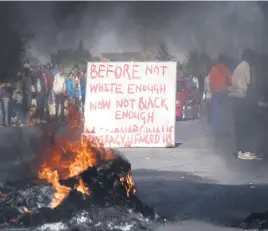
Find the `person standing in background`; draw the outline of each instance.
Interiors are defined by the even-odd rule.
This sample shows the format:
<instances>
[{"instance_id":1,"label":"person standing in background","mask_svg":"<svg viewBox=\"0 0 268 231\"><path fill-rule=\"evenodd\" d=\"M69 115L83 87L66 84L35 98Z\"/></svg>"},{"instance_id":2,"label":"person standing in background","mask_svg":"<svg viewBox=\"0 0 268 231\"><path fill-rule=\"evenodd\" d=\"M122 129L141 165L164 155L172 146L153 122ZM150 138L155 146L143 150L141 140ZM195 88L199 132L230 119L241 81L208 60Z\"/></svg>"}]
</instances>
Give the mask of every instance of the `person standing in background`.
<instances>
[{"instance_id":1,"label":"person standing in background","mask_svg":"<svg viewBox=\"0 0 268 231\"><path fill-rule=\"evenodd\" d=\"M79 78L80 82L79 81L80 87L80 96L81 108L80 106L81 110L80 111L81 115L84 115L85 98L86 94L86 83L87 85L86 80L87 82L86 75L86 71L84 70L80 72Z\"/></svg>"},{"instance_id":2,"label":"person standing in background","mask_svg":"<svg viewBox=\"0 0 268 231\"><path fill-rule=\"evenodd\" d=\"M31 70L28 68L24 68L24 70L22 78L22 84L23 100L22 105L23 103L23 124L28 125L29 125L30 121L30 111L32 103L32 83Z\"/></svg>"},{"instance_id":3,"label":"person standing in background","mask_svg":"<svg viewBox=\"0 0 268 231\"><path fill-rule=\"evenodd\" d=\"M69 117L71 119L73 118L75 111L73 110L77 110L79 107L76 103L76 83L75 78L73 74L74 73L70 73L66 82L66 88L68 97Z\"/></svg>"},{"instance_id":4,"label":"person standing in background","mask_svg":"<svg viewBox=\"0 0 268 231\"><path fill-rule=\"evenodd\" d=\"M10 83L6 81L4 81L4 82L1 89L2 95L3 108L4 120L4 125L6 126L10 126L11 119L10 114L11 110L10 105L12 97L12 88Z\"/></svg>"},{"instance_id":5,"label":"person standing in background","mask_svg":"<svg viewBox=\"0 0 268 231\"><path fill-rule=\"evenodd\" d=\"M2 95L2 89L1 91L2 87L2 82L0 85L0 127L3 127L3 123L4 125L3 120L3 110Z\"/></svg>"},{"instance_id":6,"label":"person standing in background","mask_svg":"<svg viewBox=\"0 0 268 231\"><path fill-rule=\"evenodd\" d=\"M15 92L16 87L16 83L21 76L23 74L20 72L18 72L15 79L12 80L11 85L13 90L12 92L12 96L10 104L10 109L11 123L15 125L17 122L17 116L16 99L16 90Z\"/></svg>"},{"instance_id":7,"label":"person standing in background","mask_svg":"<svg viewBox=\"0 0 268 231\"><path fill-rule=\"evenodd\" d=\"M256 154L256 147L251 144L250 140L256 131L256 123L259 123L260 121L255 122L257 117L256 113L258 110L257 106L256 83L255 72L253 66L253 52L247 49L243 52L242 57L242 61L235 69L232 76L232 85L230 88L229 96L231 97L232 103L235 138L236 142L236 147L239 158L246 159L250 159L252 158L251 154Z\"/></svg>"},{"instance_id":8,"label":"person standing in background","mask_svg":"<svg viewBox=\"0 0 268 231\"><path fill-rule=\"evenodd\" d=\"M76 98L75 96L76 100L76 104L79 105L79 109L80 107L81 98L80 89L80 77L79 79L80 75L79 70L77 70L77 71L74 75L75 78L74 79L75 83L74 81L74 86L76 93Z\"/></svg>"},{"instance_id":9,"label":"person standing in background","mask_svg":"<svg viewBox=\"0 0 268 231\"><path fill-rule=\"evenodd\" d=\"M18 75L17 82L16 80L13 92L13 98L16 104L15 105L16 115L17 121L16 119L17 125L23 126L24 124L24 112L23 97L24 93L23 92L23 84L22 75L20 75L19 77Z\"/></svg>"},{"instance_id":10,"label":"person standing in background","mask_svg":"<svg viewBox=\"0 0 268 231\"><path fill-rule=\"evenodd\" d=\"M192 80L194 83L196 87L196 89L200 90L199 89L199 82L197 77L195 75L194 77L193 75Z\"/></svg>"},{"instance_id":11,"label":"person standing in background","mask_svg":"<svg viewBox=\"0 0 268 231\"><path fill-rule=\"evenodd\" d=\"M217 135L224 133L228 133L230 131L226 131L228 127L226 126L227 122L228 99L228 87L231 83L232 72L231 74L231 72L223 62L222 57L221 55L215 65L213 65L211 70L209 74L209 85L211 92L212 96L211 101L211 120L212 118L211 124L212 134Z\"/></svg>"},{"instance_id":12,"label":"person standing in background","mask_svg":"<svg viewBox=\"0 0 268 231\"><path fill-rule=\"evenodd\" d=\"M205 82L204 75L200 74L198 80L199 90L200 96L200 100L202 100L204 91L204 87L205 83L203 82Z\"/></svg>"},{"instance_id":13,"label":"person standing in background","mask_svg":"<svg viewBox=\"0 0 268 231\"><path fill-rule=\"evenodd\" d=\"M53 84L53 93L55 97L55 118L57 122L59 119L62 123L64 120L64 104L66 88L66 83L65 76L63 75L63 71L62 67L60 71L57 75L56 73ZM60 111L60 117L59 114L59 109Z\"/></svg>"},{"instance_id":14,"label":"person standing in background","mask_svg":"<svg viewBox=\"0 0 268 231\"><path fill-rule=\"evenodd\" d=\"M70 103L75 104L76 92L76 84L74 75L71 72L66 82L66 88L68 96L68 98L70 102Z\"/></svg>"},{"instance_id":15,"label":"person standing in background","mask_svg":"<svg viewBox=\"0 0 268 231\"><path fill-rule=\"evenodd\" d=\"M49 99L49 104L53 104L54 102L54 97L52 89L53 88L54 76L55 76L52 69L51 65L49 63L46 65L46 69L45 69L47 77L48 77L48 83Z\"/></svg>"},{"instance_id":16,"label":"person standing in background","mask_svg":"<svg viewBox=\"0 0 268 231\"><path fill-rule=\"evenodd\" d=\"M42 123L46 122L49 118L50 113L49 112L49 104L48 100L49 94L49 86L48 77L44 66L42 66L40 70L40 73L37 78L37 84L36 82L37 88L37 97L36 95L37 103L37 110L38 116L39 116Z\"/></svg>"},{"instance_id":17,"label":"person standing in background","mask_svg":"<svg viewBox=\"0 0 268 231\"><path fill-rule=\"evenodd\" d=\"M203 98L206 106L207 118L207 123L206 130L208 130L210 128L211 124L211 100L212 96L209 84L210 78L209 80L209 75L205 78L204 87L204 94Z\"/></svg>"}]
</instances>

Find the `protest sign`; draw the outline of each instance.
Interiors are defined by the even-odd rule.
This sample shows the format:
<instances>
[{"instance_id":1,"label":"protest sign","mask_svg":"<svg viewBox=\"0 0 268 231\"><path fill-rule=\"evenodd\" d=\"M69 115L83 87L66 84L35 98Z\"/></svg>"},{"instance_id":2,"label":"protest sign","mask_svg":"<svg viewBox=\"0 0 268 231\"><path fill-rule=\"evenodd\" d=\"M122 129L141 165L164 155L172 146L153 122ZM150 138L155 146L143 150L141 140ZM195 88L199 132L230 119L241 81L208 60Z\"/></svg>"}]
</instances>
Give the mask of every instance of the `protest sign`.
<instances>
[{"instance_id":1,"label":"protest sign","mask_svg":"<svg viewBox=\"0 0 268 231\"><path fill-rule=\"evenodd\" d=\"M87 76L87 89L85 107L85 115L84 134L90 138L94 137L106 147L166 147L175 145L175 128L176 76L176 62L100 62L98 63L88 63Z\"/></svg>"}]
</instances>

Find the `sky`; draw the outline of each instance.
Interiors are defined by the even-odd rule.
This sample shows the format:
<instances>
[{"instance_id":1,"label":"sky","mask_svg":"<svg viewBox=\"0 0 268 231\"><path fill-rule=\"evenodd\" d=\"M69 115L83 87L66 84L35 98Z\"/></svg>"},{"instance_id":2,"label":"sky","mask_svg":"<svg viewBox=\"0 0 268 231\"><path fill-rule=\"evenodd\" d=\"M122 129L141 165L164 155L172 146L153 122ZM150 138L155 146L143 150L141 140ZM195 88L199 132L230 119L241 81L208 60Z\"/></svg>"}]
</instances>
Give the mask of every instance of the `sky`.
<instances>
[{"instance_id":1,"label":"sky","mask_svg":"<svg viewBox=\"0 0 268 231\"><path fill-rule=\"evenodd\" d=\"M29 44L32 50L38 57L45 58L47 54L63 48L76 48L80 40L83 40L85 48L90 50L94 54L107 52L143 51L144 47L153 53L162 41L167 44L171 53L180 60L184 59L190 51L204 52L213 58L223 53L238 59L245 48L250 48L260 52L268 53L268 48L266 44L267 36L266 12L267 4L258 2L163 2L39 2L17 2L18 15L25 21L25 30L33 33L35 37Z\"/></svg>"}]
</instances>

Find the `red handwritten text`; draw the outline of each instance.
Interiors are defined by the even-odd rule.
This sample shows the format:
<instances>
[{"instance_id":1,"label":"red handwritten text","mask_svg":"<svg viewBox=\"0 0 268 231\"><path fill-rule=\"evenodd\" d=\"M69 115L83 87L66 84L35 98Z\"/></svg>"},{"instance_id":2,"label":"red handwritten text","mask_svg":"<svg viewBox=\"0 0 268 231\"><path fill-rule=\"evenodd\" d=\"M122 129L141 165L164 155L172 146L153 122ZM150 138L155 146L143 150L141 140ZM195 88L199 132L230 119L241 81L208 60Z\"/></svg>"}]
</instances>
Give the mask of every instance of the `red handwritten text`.
<instances>
[{"instance_id":1,"label":"red handwritten text","mask_svg":"<svg viewBox=\"0 0 268 231\"><path fill-rule=\"evenodd\" d=\"M91 102L89 103L89 107L91 111L94 110L106 110L110 109L111 105L111 100L99 100L101 101L95 100L97 101Z\"/></svg>"},{"instance_id":2,"label":"red handwritten text","mask_svg":"<svg viewBox=\"0 0 268 231\"><path fill-rule=\"evenodd\" d=\"M123 65L117 64L108 64L104 63L99 65L92 64L91 66L89 75L91 79L102 78L108 78L112 77L116 79L126 78L127 79L131 80L140 79L139 70L139 65L135 64L136 65L124 64Z\"/></svg>"},{"instance_id":3,"label":"red handwritten text","mask_svg":"<svg viewBox=\"0 0 268 231\"><path fill-rule=\"evenodd\" d=\"M169 144L174 143L173 136L172 138L172 133L166 133L164 134L132 134L126 135L114 134L110 134L97 136L92 134L93 135L87 135L89 139L96 139L99 143L103 143L105 147L106 146L115 146L113 145L120 146L124 146L124 144L127 144L131 146L136 145L152 145L152 146L160 144Z\"/></svg>"},{"instance_id":4,"label":"red handwritten text","mask_svg":"<svg viewBox=\"0 0 268 231\"><path fill-rule=\"evenodd\" d=\"M167 104L166 106L166 102L167 98L157 97L147 97L149 98L140 97L138 101L138 106L139 110L152 109L156 109L163 108L167 110L167 111L169 110Z\"/></svg>"},{"instance_id":5,"label":"red handwritten text","mask_svg":"<svg viewBox=\"0 0 268 231\"><path fill-rule=\"evenodd\" d=\"M122 88L122 84L111 83L107 83L103 84L97 83L99 84L88 84L89 92L92 93L101 93L103 92L117 94L123 94Z\"/></svg>"},{"instance_id":6,"label":"red handwritten text","mask_svg":"<svg viewBox=\"0 0 268 231\"><path fill-rule=\"evenodd\" d=\"M119 99L121 100L116 100L116 107L119 108L124 108L131 107L129 108L134 109L134 105L135 99Z\"/></svg>"},{"instance_id":7,"label":"red handwritten text","mask_svg":"<svg viewBox=\"0 0 268 231\"><path fill-rule=\"evenodd\" d=\"M166 84L128 84L127 89L127 93L129 94L133 94L146 92L150 92L152 94L165 94L166 92Z\"/></svg>"},{"instance_id":8,"label":"red handwritten text","mask_svg":"<svg viewBox=\"0 0 268 231\"><path fill-rule=\"evenodd\" d=\"M165 76L166 74L167 66L162 66L154 64L147 64L146 67L145 74L146 76L151 75L158 75Z\"/></svg>"},{"instance_id":9,"label":"red handwritten text","mask_svg":"<svg viewBox=\"0 0 268 231\"><path fill-rule=\"evenodd\" d=\"M123 120L127 119L132 120L140 120L144 122L144 124L147 123L153 123L154 119L154 111L148 112L137 111L127 110L122 111L120 110L116 110L115 115L115 119L118 120Z\"/></svg>"},{"instance_id":10,"label":"red handwritten text","mask_svg":"<svg viewBox=\"0 0 268 231\"><path fill-rule=\"evenodd\" d=\"M165 125L161 126L155 126L137 125L124 125L126 126L121 126L116 128L111 131L111 133L118 133L122 134L133 133L173 133L174 129L174 126L169 126Z\"/></svg>"}]
</instances>

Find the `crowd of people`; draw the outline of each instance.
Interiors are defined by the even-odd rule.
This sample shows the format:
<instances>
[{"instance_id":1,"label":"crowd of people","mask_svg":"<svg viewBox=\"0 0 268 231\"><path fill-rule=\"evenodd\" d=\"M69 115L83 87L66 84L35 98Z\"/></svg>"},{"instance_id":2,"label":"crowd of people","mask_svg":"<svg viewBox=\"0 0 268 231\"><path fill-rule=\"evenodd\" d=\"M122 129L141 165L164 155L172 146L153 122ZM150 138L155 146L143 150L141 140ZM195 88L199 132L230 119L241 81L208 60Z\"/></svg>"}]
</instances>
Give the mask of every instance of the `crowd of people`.
<instances>
[{"instance_id":1,"label":"crowd of people","mask_svg":"<svg viewBox=\"0 0 268 231\"><path fill-rule=\"evenodd\" d=\"M262 97L263 92L261 91L260 82L256 74L256 70L252 52L246 49L243 53L241 62L236 67L233 72L230 70L221 58L213 65L209 74L205 80L204 97L207 108L208 120L208 125L213 135L228 135L230 126L226 126L231 122L228 119L228 114L231 110L232 125L235 137L237 152L240 157L244 159L249 159L253 158L252 155L258 154L262 154L266 151L263 145L266 134L261 132L266 126L265 116L261 116L263 113L258 106L258 102ZM258 141L253 141L257 133L261 134Z\"/></svg>"},{"instance_id":2,"label":"crowd of people","mask_svg":"<svg viewBox=\"0 0 268 231\"><path fill-rule=\"evenodd\" d=\"M86 70L77 68L73 69L69 72L65 72L63 67L58 65L51 67L51 65L39 66L37 70L34 70L26 63L23 68L12 81L3 81L0 86L0 126L22 126L31 124L34 119L42 123L49 121L56 122L64 122L65 118L65 102L75 105L76 109L80 111L83 116L86 91ZM247 134L250 134L260 127L265 127L264 124L254 122L258 116L258 101L261 96L255 70L251 51L245 49L240 62L232 73L221 57L211 66L211 70L206 78L198 77L191 77L204 100L207 110L208 125L209 129L213 135L228 134L230 126L225 126L229 123L227 113L231 108L232 114L232 118L236 142L237 152L244 153L262 153L265 151L262 145L252 145ZM33 104L35 100L35 113L32 112ZM54 105L54 113L51 113L51 105ZM256 123L261 125L257 128Z\"/></svg>"},{"instance_id":3,"label":"crowd of people","mask_svg":"<svg viewBox=\"0 0 268 231\"><path fill-rule=\"evenodd\" d=\"M62 66L56 65L53 67L50 65L43 65L34 70L33 70L27 62L19 73L18 72L15 78L10 81L3 81L0 86L0 126L23 126L31 124L33 120L43 123L48 121L55 122L64 122L65 118L65 103L66 101L76 106L76 107L83 115L85 102L86 86L86 70L77 68L67 74ZM54 116L51 110L51 105L54 105ZM33 107L36 107L33 114ZM35 106L33 103L35 100Z\"/></svg>"}]
</instances>

